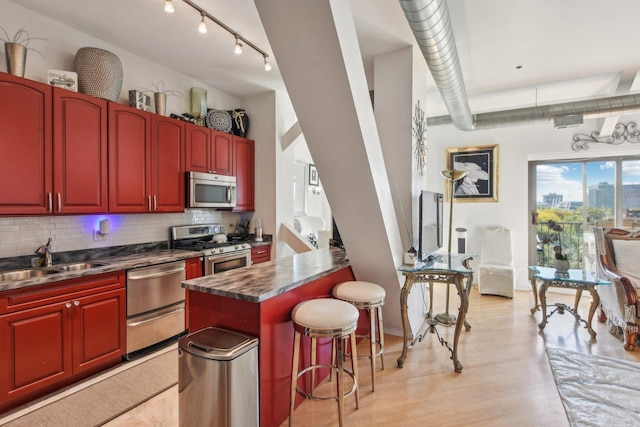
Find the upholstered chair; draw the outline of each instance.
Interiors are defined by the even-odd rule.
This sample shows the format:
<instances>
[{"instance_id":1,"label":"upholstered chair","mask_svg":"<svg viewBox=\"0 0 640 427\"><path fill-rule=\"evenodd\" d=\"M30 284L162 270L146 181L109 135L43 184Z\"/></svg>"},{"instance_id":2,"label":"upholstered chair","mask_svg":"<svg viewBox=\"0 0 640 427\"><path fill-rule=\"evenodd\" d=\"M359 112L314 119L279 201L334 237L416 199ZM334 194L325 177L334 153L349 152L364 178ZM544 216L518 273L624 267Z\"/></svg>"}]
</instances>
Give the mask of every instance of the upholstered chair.
<instances>
[{"instance_id":1,"label":"upholstered chair","mask_svg":"<svg viewBox=\"0 0 640 427\"><path fill-rule=\"evenodd\" d=\"M478 266L478 289L481 295L487 294L503 296L513 298L515 293L516 273L513 263L511 231L502 227L486 228L482 239L480 259Z\"/></svg>"}]
</instances>

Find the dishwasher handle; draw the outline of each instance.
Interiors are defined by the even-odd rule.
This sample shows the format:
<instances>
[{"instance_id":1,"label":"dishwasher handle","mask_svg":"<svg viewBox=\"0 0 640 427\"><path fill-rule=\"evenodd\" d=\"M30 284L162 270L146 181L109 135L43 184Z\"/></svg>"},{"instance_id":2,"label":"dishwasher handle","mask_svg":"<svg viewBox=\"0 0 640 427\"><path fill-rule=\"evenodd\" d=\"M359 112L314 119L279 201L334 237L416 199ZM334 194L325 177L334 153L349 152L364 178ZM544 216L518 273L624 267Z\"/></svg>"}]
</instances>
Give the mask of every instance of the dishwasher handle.
<instances>
[{"instance_id":1,"label":"dishwasher handle","mask_svg":"<svg viewBox=\"0 0 640 427\"><path fill-rule=\"evenodd\" d=\"M126 278L129 280L140 280L167 276L185 271L185 267L183 266L181 267L155 273L137 275L135 274L131 274Z\"/></svg>"}]
</instances>

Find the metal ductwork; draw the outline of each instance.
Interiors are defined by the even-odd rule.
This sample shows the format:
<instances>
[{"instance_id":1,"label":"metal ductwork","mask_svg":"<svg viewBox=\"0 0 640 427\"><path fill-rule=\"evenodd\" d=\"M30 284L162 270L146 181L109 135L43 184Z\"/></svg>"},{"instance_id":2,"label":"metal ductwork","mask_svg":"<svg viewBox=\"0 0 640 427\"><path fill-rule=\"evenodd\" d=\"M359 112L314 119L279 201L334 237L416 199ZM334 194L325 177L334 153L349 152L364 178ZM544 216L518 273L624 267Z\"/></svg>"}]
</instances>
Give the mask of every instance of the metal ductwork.
<instances>
[{"instance_id":1,"label":"metal ductwork","mask_svg":"<svg viewBox=\"0 0 640 427\"><path fill-rule=\"evenodd\" d=\"M469 106L449 15L445 0L400 0L400 4L403 10L438 88L440 91L451 118L451 122L460 130L474 130L473 118Z\"/></svg>"},{"instance_id":2,"label":"metal ductwork","mask_svg":"<svg viewBox=\"0 0 640 427\"><path fill-rule=\"evenodd\" d=\"M585 118L600 118L625 114L640 113L640 95L628 95L584 101L569 102L560 104L531 107L472 115L469 106L449 15L445 0L399 0L403 10L450 115L427 118L427 126L454 124L460 130L475 130L553 122L559 117L578 116Z\"/></svg>"}]
</instances>

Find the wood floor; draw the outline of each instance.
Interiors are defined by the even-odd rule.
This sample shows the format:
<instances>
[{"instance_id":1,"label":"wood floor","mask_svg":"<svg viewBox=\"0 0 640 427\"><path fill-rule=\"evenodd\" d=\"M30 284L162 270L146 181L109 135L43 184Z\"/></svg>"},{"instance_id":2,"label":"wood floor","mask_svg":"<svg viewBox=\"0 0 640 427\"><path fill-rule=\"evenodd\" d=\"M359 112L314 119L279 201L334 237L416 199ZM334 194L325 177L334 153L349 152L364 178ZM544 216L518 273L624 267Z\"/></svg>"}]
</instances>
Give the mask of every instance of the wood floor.
<instances>
[{"instance_id":1,"label":"wood floor","mask_svg":"<svg viewBox=\"0 0 640 427\"><path fill-rule=\"evenodd\" d=\"M347 424L354 426L426 426L569 426L545 354L545 346L558 347L574 351L640 362L640 349L626 353L621 341L607 332L603 324L593 321L598 339L592 340L583 325L576 323L570 314L553 314L543 333L537 332L541 313L529 314L534 300L531 292L519 291L513 300L491 296L480 296L474 287L471 295L468 319L472 326L471 332L461 332L459 357L464 366L462 373L455 373L447 350L439 344L434 334L429 334L410 351L404 368L398 368L395 363L402 349L400 337L386 335L385 370L377 372L376 392L372 394L367 360L360 361L360 409L356 411L353 399L349 398L345 403ZM176 426L178 422L177 386L109 423L108 427ZM294 412L294 424L300 426L337 426L337 409L335 403L323 401L306 401ZM547 303L560 302L572 304L574 296L548 292ZM589 296L583 296L579 311L586 316L590 302ZM452 337L453 328L438 327L445 339Z\"/></svg>"}]
</instances>

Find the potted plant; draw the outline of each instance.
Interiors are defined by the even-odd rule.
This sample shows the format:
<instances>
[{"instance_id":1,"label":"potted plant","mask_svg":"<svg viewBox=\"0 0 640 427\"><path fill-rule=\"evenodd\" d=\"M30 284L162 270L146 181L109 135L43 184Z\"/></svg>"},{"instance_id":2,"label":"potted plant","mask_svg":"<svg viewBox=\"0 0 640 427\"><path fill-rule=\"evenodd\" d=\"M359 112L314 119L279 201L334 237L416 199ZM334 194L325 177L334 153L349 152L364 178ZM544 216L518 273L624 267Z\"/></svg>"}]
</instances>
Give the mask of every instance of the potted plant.
<instances>
[{"instance_id":1,"label":"potted plant","mask_svg":"<svg viewBox=\"0 0 640 427\"><path fill-rule=\"evenodd\" d=\"M28 47L30 40L46 40L41 38L30 37L29 33L24 28L20 27L12 38L1 25L0 28L4 34L5 38L0 38L4 42L7 71L10 74L24 78L27 51L31 49L42 56L42 55L39 51Z\"/></svg>"},{"instance_id":2,"label":"potted plant","mask_svg":"<svg viewBox=\"0 0 640 427\"><path fill-rule=\"evenodd\" d=\"M567 255L562 253L562 248L558 245L553 247L555 254L555 267L557 271L566 272L570 269L570 265Z\"/></svg>"},{"instance_id":3,"label":"potted plant","mask_svg":"<svg viewBox=\"0 0 640 427\"><path fill-rule=\"evenodd\" d=\"M165 89L165 83L161 80L156 83L152 82L154 90L143 88L143 93L153 93L156 113L162 115L166 115L166 100L169 95L183 97L180 91L168 89Z\"/></svg>"}]
</instances>

